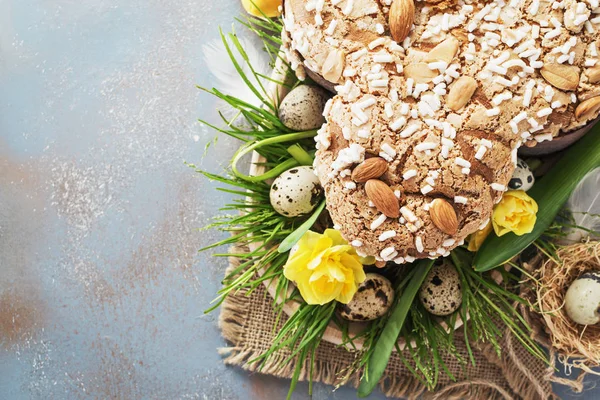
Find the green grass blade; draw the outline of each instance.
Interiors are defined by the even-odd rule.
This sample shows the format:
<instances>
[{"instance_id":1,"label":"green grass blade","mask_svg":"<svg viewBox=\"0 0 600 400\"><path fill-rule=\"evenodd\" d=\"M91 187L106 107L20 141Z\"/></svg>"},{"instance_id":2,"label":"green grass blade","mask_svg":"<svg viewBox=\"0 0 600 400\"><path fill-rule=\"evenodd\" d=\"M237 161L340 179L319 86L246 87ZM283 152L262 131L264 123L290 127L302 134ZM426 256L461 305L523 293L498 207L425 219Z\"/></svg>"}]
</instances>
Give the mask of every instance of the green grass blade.
<instances>
[{"instance_id":1,"label":"green grass blade","mask_svg":"<svg viewBox=\"0 0 600 400\"><path fill-rule=\"evenodd\" d=\"M278 253L284 253L290 250L300 239L314 224L325 207L326 203L324 199L315 210L310 218L307 220L299 227L285 238L281 243L278 248Z\"/></svg>"},{"instance_id":2,"label":"green grass blade","mask_svg":"<svg viewBox=\"0 0 600 400\"><path fill-rule=\"evenodd\" d=\"M312 166L313 162L313 157L301 146L297 143L287 148L288 153L301 165L306 166Z\"/></svg>"}]
</instances>

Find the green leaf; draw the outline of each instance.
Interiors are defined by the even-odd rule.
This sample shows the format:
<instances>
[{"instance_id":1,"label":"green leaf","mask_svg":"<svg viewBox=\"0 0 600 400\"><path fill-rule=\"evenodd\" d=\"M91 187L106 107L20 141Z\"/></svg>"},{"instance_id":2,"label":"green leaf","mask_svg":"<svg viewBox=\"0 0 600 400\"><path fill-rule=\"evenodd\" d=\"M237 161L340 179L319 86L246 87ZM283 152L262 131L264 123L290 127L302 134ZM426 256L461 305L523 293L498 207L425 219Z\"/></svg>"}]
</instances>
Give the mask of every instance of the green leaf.
<instances>
[{"instance_id":1,"label":"green leaf","mask_svg":"<svg viewBox=\"0 0 600 400\"><path fill-rule=\"evenodd\" d=\"M433 265L434 261L426 259L418 261L414 266L415 272L409 284L394 307L389 319L376 343L372 354L366 368L365 375L361 381L358 391L359 397L365 397L371 394L374 389L381 378L384 372L412 304L426 276Z\"/></svg>"},{"instance_id":2,"label":"green leaf","mask_svg":"<svg viewBox=\"0 0 600 400\"><path fill-rule=\"evenodd\" d=\"M307 220L299 227L285 238L281 243L278 248L278 253L284 253L290 250L300 239L314 224L325 207L326 203L324 199L315 210L309 219Z\"/></svg>"},{"instance_id":3,"label":"green leaf","mask_svg":"<svg viewBox=\"0 0 600 400\"><path fill-rule=\"evenodd\" d=\"M520 236L510 233L500 237L491 234L476 254L473 264L476 271L486 271L503 264L523 251L544 233L550 226L558 213L577 185L588 172L600 166L600 124L598 124L578 142L572 146L548 173L539 180L528 193L538 204L537 220L533 232Z\"/></svg>"}]
</instances>

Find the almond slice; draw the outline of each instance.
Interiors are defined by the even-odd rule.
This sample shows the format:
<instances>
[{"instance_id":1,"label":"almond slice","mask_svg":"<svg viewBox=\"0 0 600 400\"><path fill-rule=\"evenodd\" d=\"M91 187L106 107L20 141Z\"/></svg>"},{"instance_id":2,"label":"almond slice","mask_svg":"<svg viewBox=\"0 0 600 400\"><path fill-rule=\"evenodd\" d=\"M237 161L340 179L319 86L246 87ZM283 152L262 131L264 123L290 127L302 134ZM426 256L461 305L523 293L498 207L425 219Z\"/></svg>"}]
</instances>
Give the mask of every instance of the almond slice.
<instances>
[{"instance_id":1,"label":"almond slice","mask_svg":"<svg viewBox=\"0 0 600 400\"><path fill-rule=\"evenodd\" d=\"M333 83L337 83L342 75L343 70L345 66L345 54L343 51L336 49L332 49L327 56L323 64L321 73L322 73L323 78Z\"/></svg>"},{"instance_id":2,"label":"almond slice","mask_svg":"<svg viewBox=\"0 0 600 400\"><path fill-rule=\"evenodd\" d=\"M587 69L586 73L588 77L588 81L593 84L598 83L600 82L600 62L598 62L595 66Z\"/></svg>"},{"instance_id":3,"label":"almond slice","mask_svg":"<svg viewBox=\"0 0 600 400\"><path fill-rule=\"evenodd\" d=\"M386 172L388 168L388 162L380 157L373 157L367 159L356 167L352 172L352 179L356 182L362 183L372 179L378 178Z\"/></svg>"},{"instance_id":4,"label":"almond slice","mask_svg":"<svg viewBox=\"0 0 600 400\"><path fill-rule=\"evenodd\" d=\"M575 66L553 63L545 64L540 71L545 80L553 86L561 90L570 91L577 89L580 77L580 69Z\"/></svg>"},{"instance_id":5,"label":"almond slice","mask_svg":"<svg viewBox=\"0 0 600 400\"><path fill-rule=\"evenodd\" d=\"M438 72L430 69L426 63L418 63L409 65L404 68L404 73L405 77L413 79L416 83L427 83L432 81L438 74Z\"/></svg>"},{"instance_id":6,"label":"almond slice","mask_svg":"<svg viewBox=\"0 0 600 400\"><path fill-rule=\"evenodd\" d=\"M376 179L371 179L365 183L365 189L367 196L373 203L378 210L389 218L398 218L400 214L399 209L399 201L396 197L392 189L388 185L381 181Z\"/></svg>"},{"instance_id":7,"label":"almond slice","mask_svg":"<svg viewBox=\"0 0 600 400\"><path fill-rule=\"evenodd\" d=\"M445 200L438 198L433 201L430 206L429 209L430 216L435 226L443 232L452 236L456 234L458 230L458 221L456 213L452 205Z\"/></svg>"},{"instance_id":8,"label":"almond slice","mask_svg":"<svg viewBox=\"0 0 600 400\"><path fill-rule=\"evenodd\" d=\"M462 76L454 82L450 88L449 93L447 97L447 104L450 109L454 111L457 111L464 107L470 101L478 86L477 82L474 78L467 76Z\"/></svg>"},{"instance_id":9,"label":"almond slice","mask_svg":"<svg viewBox=\"0 0 600 400\"><path fill-rule=\"evenodd\" d=\"M590 120L596 117L600 109L600 96L595 96L597 97L590 98L580 103L577 107L575 113L575 117L579 120L583 121Z\"/></svg>"},{"instance_id":10,"label":"almond slice","mask_svg":"<svg viewBox=\"0 0 600 400\"><path fill-rule=\"evenodd\" d=\"M453 36L450 36L432 49L429 52L424 58L424 62L427 63L440 61L444 61L448 64L450 64L456 55L458 51L459 47L459 43L458 39Z\"/></svg>"},{"instance_id":11,"label":"almond slice","mask_svg":"<svg viewBox=\"0 0 600 400\"><path fill-rule=\"evenodd\" d=\"M389 11L389 24L391 35L396 42L402 42L408 35L413 24L415 16L415 6L413 0L394 0Z\"/></svg>"}]
</instances>

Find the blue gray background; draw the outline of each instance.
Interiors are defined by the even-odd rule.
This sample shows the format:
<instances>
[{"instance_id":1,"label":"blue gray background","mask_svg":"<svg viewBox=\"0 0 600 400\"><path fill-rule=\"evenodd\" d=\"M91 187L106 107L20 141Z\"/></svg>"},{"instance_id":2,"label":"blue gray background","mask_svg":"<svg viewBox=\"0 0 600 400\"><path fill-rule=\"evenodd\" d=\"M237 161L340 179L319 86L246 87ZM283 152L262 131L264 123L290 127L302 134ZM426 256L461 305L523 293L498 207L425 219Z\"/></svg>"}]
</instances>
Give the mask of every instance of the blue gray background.
<instances>
[{"instance_id":1,"label":"blue gray background","mask_svg":"<svg viewBox=\"0 0 600 400\"><path fill-rule=\"evenodd\" d=\"M216 315L202 315L215 293L227 262L197 252L197 248L224 237L221 232L199 231L229 198L183 164L185 159L213 172L222 172L238 143L221 137L203 157L205 145L213 140L215 135L197 122L198 116L216 122L214 99L194 88L196 83L210 86L216 79L205 59L203 45L217 40L219 25L227 30L241 10L238 0L0 0L0 399L275 399L284 398L289 382L223 367L215 348L225 345L217 328ZM354 391L316 385L314 399L354 399ZM306 385L300 385L294 399L307 398ZM600 390L596 389L579 398L600 398ZM564 398L576 397L561 391Z\"/></svg>"}]
</instances>

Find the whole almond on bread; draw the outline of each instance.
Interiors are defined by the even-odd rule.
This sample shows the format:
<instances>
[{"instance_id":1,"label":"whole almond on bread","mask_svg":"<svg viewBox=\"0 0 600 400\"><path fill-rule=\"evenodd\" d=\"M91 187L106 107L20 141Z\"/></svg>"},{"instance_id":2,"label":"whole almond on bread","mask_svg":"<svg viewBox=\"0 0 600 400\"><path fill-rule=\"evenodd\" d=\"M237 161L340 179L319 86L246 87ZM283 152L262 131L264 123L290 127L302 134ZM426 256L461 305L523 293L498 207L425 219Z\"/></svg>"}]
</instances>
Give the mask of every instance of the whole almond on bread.
<instances>
[{"instance_id":1,"label":"whole almond on bread","mask_svg":"<svg viewBox=\"0 0 600 400\"><path fill-rule=\"evenodd\" d=\"M388 170L388 165L387 161L380 157L373 157L367 159L356 167L352 172L352 179L356 182L362 183L372 179L378 178L384 174Z\"/></svg>"},{"instance_id":2,"label":"whole almond on bread","mask_svg":"<svg viewBox=\"0 0 600 400\"><path fill-rule=\"evenodd\" d=\"M400 214L399 209L399 201L390 187L385 183L380 180L372 179L365 183L365 189L367 196L374 204L379 211L388 217L393 218L398 218Z\"/></svg>"},{"instance_id":3,"label":"whole almond on bread","mask_svg":"<svg viewBox=\"0 0 600 400\"><path fill-rule=\"evenodd\" d=\"M415 15L415 6L413 0L394 0L390 8L389 15L389 24L391 35L396 42L402 42L408 35L413 24Z\"/></svg>"},{"instance_id":4,"label":"whole almond on bread","mask_svg":"<svg viewBox=\"0 0 600 400\"><path fill-rule=\"evenodd\" d=\"M435 226L443 232L449 235L455 235L458 230L458 221L456 213L452 205L445 200L437 198L430 204L429 210L430 216Z\"/></svg>"}]
</instances>

